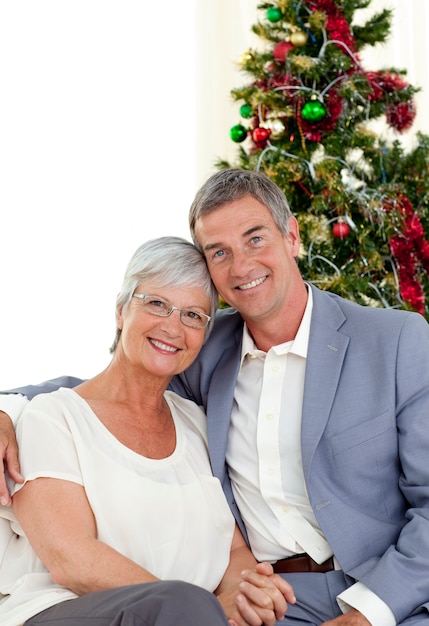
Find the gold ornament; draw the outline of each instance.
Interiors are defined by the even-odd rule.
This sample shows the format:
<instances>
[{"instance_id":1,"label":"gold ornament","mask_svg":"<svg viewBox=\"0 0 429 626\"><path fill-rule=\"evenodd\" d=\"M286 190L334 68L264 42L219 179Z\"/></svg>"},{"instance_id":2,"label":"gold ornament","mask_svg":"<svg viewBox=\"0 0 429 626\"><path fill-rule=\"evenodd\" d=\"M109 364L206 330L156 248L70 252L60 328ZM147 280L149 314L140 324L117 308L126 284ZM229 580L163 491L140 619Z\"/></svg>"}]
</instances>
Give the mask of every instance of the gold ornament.
<instances>
[{"instance_id":1,"label":"gold ornament","mask_svg":"<svg viewBox=\"0 0 429 626\"><path fill-rule=\"evenodd\" d=\"M254 61L254 57L251 51L245 51L241 56L239 60L239 62L242 66L246 65L246 63Z\"/></svg>"},{"instance_id":2,"label":"gold ornament","mask_svg":"<svg viewBox=\"0 0 429 626\"><path fill-rule=\"evenodd\" d=\"M326 28L327 17L325 11L315 10L309 17L309 25L312 29L316 31L320 31Z\"/></svg>"},{"instance_id":3,"label":"gold ornament","mask_svg":"<svg viewBox=\"0 0 429 626\"><path fill-rule=\"evenodd\" d=\"M290 62L291 66L294 70L299 72L303 72L307 71L311 69L316 65L316 61L313 58L306 55L293 55Z\"/></svg>"},{"instance_id":4,"label":"gold ornament","mask_svg":"<svg viewBox=\"0 0 429 626\"><path fill-rule=\"evenodd\" d=\"M301 30L297 30L290 34L290 41L293 45L297 47L301 47L305 46L308 40L308 34Z\"/></svg>"}]
</instances>

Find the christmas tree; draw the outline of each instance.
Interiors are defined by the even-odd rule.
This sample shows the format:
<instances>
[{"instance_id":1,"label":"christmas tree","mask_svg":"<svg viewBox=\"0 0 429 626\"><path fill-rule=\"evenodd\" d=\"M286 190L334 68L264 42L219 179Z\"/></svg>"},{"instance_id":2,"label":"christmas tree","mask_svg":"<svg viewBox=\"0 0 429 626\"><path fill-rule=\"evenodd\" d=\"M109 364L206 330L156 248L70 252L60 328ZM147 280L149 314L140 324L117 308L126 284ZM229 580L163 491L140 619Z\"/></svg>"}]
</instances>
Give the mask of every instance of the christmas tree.
<instances>
[{"instance_id":1,"label":"christmas tree","mask_svg":"<svg viewBox=\"0 0 429 626\"><path fill-rule=\"evenodd\" d=\"M376 13L363 25L353 24L356 10L369 7L371 0L275 0L258 4L260 19L251 27L262 45L243 53L239 69L248 79L247 84L230 92L238 105L238 122L230 131L231 140L240 144L235 164L220 159L215 166L262 170L282 188L300 225L302 247L299 262L303 276L318 286L363 304L414 310L429 317L429 307L425 297L429 292L429 245L426 234L429 230L429 137L417 132L413 149L405 150L400 138L412 126L416 111L413 97L418 89L407 83L404 71L396 69L368 70L361 65L360 54L364 47L385 42L390 33L392 12L386 9ZM371 122L382 118L397 137L390 141L371 127Z\"/></svg>"}]
</instances>

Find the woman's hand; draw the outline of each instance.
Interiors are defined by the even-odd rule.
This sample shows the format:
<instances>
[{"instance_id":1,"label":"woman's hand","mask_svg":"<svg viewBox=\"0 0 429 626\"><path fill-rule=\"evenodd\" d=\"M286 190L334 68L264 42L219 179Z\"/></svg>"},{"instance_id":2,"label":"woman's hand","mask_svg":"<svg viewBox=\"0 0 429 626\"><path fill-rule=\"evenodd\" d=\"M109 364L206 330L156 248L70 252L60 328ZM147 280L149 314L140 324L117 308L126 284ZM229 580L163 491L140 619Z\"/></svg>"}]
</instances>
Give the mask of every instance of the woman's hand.
<instances>
[{"instance_id":1,"label":"woman's hand","mask_svg":"<svg viewBox=\"0 0 429 626\"><path fill-rule=\"evenodd\" d=\"M23 483L23 478L19 472L18 448L16 441L15 434L12 422L9 416L4 412L0 410L0 503L4 506L8 506L12 503L7 486L5 476L5 468L7 468L10 476L16 483Z\"/></svg>"},{"instance_id":2,"label":"woman's hand","mask_svg":"<svg viewBox=\"0 0 429 626\"><path fill-rule=\"evenodd\" d=\"M231 546L230 563L218 587L215 592L232 626L273 626L277 620L283 619L287 609L287 603L295 604L295 598L292 586L274 572L272 566L268 563L258 563L252 554L244 539L237 525L236 526Z\"/></svg>"},{"instance_id":3,"label":"woman's hand","mask_svg":"<svg viewBox=\"0 0 429 626\"><path fill-rule=\"evenodd\" d=\"M276 622L282 620L286 613L288 603L293 604L295 600L294 592L290 584L274 573L271 565L267 563L261 563L256 565L254 569L247 569L242 572L242 578L236 589L221 593L218 597L227 615L231 626L274 626Z\"/></svg>"}]
</instances>

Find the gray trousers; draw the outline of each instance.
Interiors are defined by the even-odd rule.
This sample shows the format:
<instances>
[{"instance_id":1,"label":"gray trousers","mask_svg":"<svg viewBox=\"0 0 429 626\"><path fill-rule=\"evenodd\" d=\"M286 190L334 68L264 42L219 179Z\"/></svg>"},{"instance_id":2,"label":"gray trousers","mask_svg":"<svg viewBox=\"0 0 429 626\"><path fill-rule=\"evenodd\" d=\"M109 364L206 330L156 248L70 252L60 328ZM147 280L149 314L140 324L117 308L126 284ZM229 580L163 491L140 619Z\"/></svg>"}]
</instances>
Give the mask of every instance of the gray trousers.
<instances>
[{"instance_id":1,"label":"gray trousers","mask_svg":"<svg viewBox=\"0 0 429 626\"><path fill-rule=\"evenodd\" d=\"M87 594L71 600L64 601L43 611L25 622L25 626L57 625L62 626L228 626L228 621L220 604L213 594L199 587L180 581L161 581L150 583L131 585Z\"/></svg>"},{"instance_id":2,"label":"gray trousers","mask_svg":"<svg viewBox=\"0 0 429 626\"><path fill-rule=\"evenodd\" d=\"M276 622L277 626L320 626L323 622L331 620L343 614L342 613L335 598L354 582L341 571L333 571L326 573L297 573L281 575L293 586L297 600L296 605L289 605L286 617L282 622ZM429 626L429 614L423 608L421 611L401 622L399 626Z\"/></svg>"}]
</instances>

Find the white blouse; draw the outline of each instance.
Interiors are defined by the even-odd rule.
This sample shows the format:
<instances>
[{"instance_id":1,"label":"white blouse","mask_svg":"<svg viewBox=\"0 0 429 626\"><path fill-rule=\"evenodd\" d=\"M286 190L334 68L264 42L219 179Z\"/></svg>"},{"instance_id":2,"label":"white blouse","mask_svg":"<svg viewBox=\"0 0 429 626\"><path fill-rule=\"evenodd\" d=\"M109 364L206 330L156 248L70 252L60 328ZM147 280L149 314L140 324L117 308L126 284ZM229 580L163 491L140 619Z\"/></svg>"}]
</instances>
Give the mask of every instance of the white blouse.
<instances>
[{"instance_id":1,"label":"white blouse","mask_svg":"<svg viewBox=\"0 0 429 626\"><path fill-rule=\"evenodd\" d=\"M36 396L25 408L18 421L17 437L20 448L21 472L27 481L42 477L56 478L74 482L84 487L96 520L99 539L162 579L181 579L213 591L218 585L228 564L235 521L227 504L219 481L212 476L208 455L205 414L195 404L169 391L164 393L173 417L176 430L176 448L169 457L158 460L143 457L120 443L96 416L86 401L71 389L62 388L55 392ZM56 585L29 545L19 525L14 524L15 537L5 554L0 571L0 618L1 626L16 626L47 607L75 596L72 592ZM15 485L15 492L23 486Z\"/></svg>"}]
</instances>

